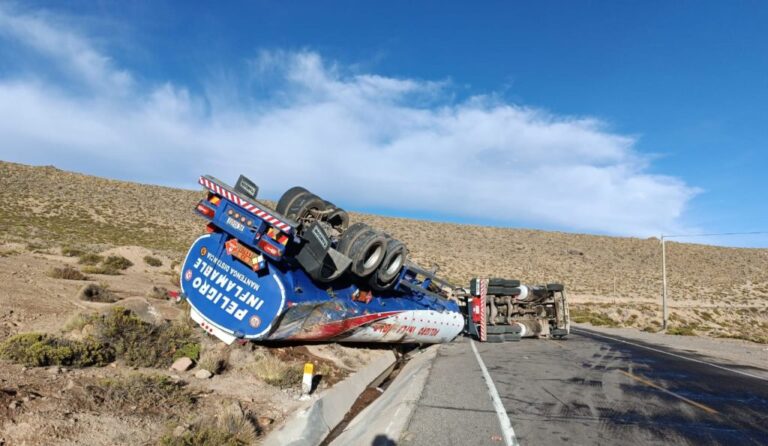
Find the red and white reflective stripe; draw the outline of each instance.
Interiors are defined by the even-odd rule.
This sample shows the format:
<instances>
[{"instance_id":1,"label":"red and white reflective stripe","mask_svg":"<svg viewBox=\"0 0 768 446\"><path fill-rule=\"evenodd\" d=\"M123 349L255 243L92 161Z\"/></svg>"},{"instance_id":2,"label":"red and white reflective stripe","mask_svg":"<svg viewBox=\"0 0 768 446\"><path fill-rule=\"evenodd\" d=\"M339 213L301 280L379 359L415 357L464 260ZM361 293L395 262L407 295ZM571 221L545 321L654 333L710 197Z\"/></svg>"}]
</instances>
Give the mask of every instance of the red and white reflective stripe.
<instances>
[{"instance_id":1,"label":"red and white reflective stripe","mask_svg":"<svg viewBox=\"0 0 768 446\"><path fill-rule=\"evenodd\" d=\"M290 225L278 219L229 191L204 177L200 177L199 183L211 191L224 197L245 209L283 231L290 233L292 229Z\"/></svg>"},{"instance_id":2,"label":"red and white reflective stripe","mask_svg":"<svg viewBox=\"0 0 768 446\"><path fill-rule=\"evenodd\" d=\"M479 336L481 342L485 342L487 338L486 336L487 332L486 304L487 287L488 283L488 279L479 279L480 305L480 325Z\"/></svg>"}]
</instances>

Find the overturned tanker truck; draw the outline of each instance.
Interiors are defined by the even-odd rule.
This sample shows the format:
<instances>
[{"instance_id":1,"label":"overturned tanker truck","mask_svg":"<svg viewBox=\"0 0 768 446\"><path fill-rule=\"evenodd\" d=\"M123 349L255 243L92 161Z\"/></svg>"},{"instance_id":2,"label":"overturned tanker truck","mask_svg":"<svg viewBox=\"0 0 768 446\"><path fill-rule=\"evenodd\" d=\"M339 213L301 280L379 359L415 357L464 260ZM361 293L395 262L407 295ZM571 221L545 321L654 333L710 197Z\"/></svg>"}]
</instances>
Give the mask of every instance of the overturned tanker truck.
<instances>
[{"instance_id":1,"label":"overturned tanker truck","mask_svg":"<svg viewBox=\"0 0 768 446\"><path fill-rule=\"evenodd\" d=\"M428 271L408 261L406 246L401 242L362 223L349 224L348 214L342 209L300 187L294 187L282 195L274 211L256 200L259 187L241 174L234 188L208 175L200 177L199 182L207 191L207 196L197 204L196 212L208 220L206 232L193 243L182 265L180 282L183 297L189 302L191 318L209 333L229 344L237 340L324 341L410 343L437 343L450 341L465 329L465 319L455 298L451 299L452 287Z\"/></svg>"},{"instance_id":2,"label":"overturned tanker truck","mask_svg":"<svg viewBox=\"0 0 768 446\"><path fill-rule=\"evenodd\" d=\"M298 186L283 193L274 210L257 201L258 187L242 174L233 188L206 174L198 179L208 194L196 205L196 212L207 220L206 232L192 244L182 265L180 280L182 295L190 304L190 317L209 333L226 343L237 341L322 341L412 343L447 343L464 331L484 341L514 340L531 334L537 337L562 336L568 333L567 312L562 286L526 287L515 281L488 279L472 279L470 290L452 285L436 277L436 269L427 270L408 260L408 250L402 242L363 223L350 224L348 215L344 210Z\"/></svg>"}]
</instances>

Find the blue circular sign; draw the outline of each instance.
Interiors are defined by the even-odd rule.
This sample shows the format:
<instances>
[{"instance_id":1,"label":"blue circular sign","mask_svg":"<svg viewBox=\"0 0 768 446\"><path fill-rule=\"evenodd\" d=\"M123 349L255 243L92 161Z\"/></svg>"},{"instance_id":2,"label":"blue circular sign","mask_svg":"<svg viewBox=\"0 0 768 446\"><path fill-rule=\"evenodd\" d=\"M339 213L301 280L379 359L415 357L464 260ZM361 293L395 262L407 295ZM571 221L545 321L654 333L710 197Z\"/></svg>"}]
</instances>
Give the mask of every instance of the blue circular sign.
<instances>
[{"instance_id":1,"label":"blue circular sign","mask_svg":"<svg viewBox=\"0 0 768 446\"><path fill-rule=\"evenodd\" d=\"M267 270L257 273L243 262L227 253L225 246L226 235L222 233L215 233L202 236L195 241L189 251L182 267L183 275L181 287L191 306L214 326L232 335L249 339L259 339L267 335L272 328L273 323L283 310L286 298L286 291L279 271L267 264Z\"/></svg>"}]
</instances>

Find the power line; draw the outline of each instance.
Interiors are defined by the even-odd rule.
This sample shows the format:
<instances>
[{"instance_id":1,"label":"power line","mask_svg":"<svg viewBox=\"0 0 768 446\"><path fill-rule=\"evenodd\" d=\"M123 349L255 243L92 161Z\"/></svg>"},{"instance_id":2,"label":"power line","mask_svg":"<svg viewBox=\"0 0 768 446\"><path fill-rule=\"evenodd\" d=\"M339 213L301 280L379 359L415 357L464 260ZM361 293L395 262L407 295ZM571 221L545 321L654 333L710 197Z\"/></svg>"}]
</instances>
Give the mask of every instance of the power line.
<instances>
[{"instance_id":1,"label":"power line","mask_svg":"<svg viewBox=\"0 0 768 446\"><path fill-rule=\"evenodd\" d=\"M719 236L742 235L763 235L768 234L768 231L754 231L750 232L737 232L715 233L693 234L688 234L666 235L662 234L660 238L670 238L693 237L698 237Z\"/></svg>"},{"instance_id":2,"label":"power line","mask_svg":"<svg viewBox=\"0 0 768 446\"><path fill-rule=\"evenodd\" d=\"M666 254L666 239L675 238L687 238L718 236L747 235L763 235L768 234L768 231L751 231L747 232L733 232L713 233L691 234L661 235L662 272L662 329L667 330L668 320L667 295L667 277Z\"/></svg>"}]
</instances>

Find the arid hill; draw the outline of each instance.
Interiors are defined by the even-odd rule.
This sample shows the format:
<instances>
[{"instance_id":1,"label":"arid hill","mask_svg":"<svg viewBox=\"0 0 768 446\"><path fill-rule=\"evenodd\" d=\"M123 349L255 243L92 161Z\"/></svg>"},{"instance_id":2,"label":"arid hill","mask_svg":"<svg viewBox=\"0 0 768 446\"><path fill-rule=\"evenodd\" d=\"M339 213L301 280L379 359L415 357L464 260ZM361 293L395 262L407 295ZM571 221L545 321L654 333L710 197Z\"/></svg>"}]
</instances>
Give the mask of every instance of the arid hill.
<instances>
[{"instance_id":1,"label":"arid hill","mask_svg":"<svg viewBox=\"0 0 768 446\"><path fill-rule=\"evenodd\" d=\"M386 231L407 244L413 259L426 266L439 265L443 276L458 284L466 284L471 276L495 276L519 279L528 283L563 282L577 301L590 305L575 308L578 317L598 323L622 323L653 329L658 318L657 305L661 291L660 240L602 236L430 222L353 213L352 221L363 221ZM61 171L53 167L35 167L0 161L0 225L4 241L93 246L141 245L179 258L189 243L203 230L202 221L194 216L192 209L201 196L201 192L138 184ZM674 302L673 321L683 330L742 337L758 340L768 339L766 305L768 298L768 250L728 248L693 244L667 243L670 300ZM194 188L196 178L190 178L190 187Z\"/></svg>"}]
</instances>

